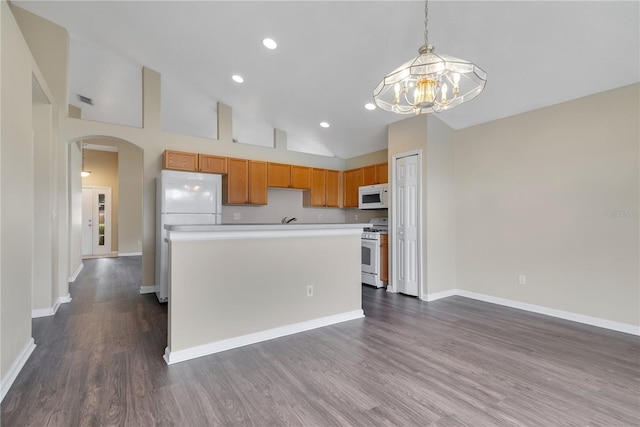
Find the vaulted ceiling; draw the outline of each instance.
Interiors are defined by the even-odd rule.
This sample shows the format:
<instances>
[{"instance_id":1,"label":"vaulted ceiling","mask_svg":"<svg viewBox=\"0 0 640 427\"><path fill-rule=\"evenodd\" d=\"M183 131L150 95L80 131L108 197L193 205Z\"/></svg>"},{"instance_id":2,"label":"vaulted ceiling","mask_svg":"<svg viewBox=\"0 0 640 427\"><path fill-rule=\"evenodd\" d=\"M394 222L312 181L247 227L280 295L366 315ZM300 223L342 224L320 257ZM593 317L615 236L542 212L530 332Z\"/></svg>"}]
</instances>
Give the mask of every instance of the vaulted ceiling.
<instances>
[{"instance_id":1,"label":"vaulted ceiling","mask_svg":"<svg viewBox=\"0 0 640 427\"><path fill-rule=\"evenodd\" d=\"M386 125L406 117L380 110L368 111L362 106L372 100L372 90L384 75L415 55L424 38L423 1L74 1L51 1L13 1L17 5L68 29L72 39L112 52L139 66L147 66L180 82L183 87L232 106L235 110L288 133L290 149L346 158L386 148ZM640 2L634 1L433 1L429 2L429 38L436 51L475 62L487 72L488 81L484 92L471 102L439 114L439 118L456 130L640 81ZM264 48L261 41L267 36L277 41L278 49L271 51ZM241 74L245 80L241 85L230 80L233 74ZM320 121L330 122L330 128L320 128ZM95 93L98 98L109 94Z\"/></svg>"}]
</instances>

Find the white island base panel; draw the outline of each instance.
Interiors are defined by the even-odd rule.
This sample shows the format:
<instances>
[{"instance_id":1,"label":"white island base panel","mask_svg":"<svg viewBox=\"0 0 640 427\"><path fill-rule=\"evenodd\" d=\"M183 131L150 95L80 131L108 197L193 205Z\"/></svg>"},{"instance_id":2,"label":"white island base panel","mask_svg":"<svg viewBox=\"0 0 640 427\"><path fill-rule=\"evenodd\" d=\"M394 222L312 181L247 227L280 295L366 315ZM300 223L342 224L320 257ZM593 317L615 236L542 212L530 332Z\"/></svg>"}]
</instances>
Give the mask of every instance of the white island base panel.
<instances>
[{"instance_id":1,"label":"white island base panel","mask_svg":"<svg viewBox=\"0 0 640 427\"><path fill-rule=\"evenodd\" d=\"M316 227L276 226L217 226L181 228L168 228L170 264L168 344L164 356L166 363L171 364L242 346L363 317L361 286L361 243L362 225L355 224Z\"/></svg>"}]
</instances>

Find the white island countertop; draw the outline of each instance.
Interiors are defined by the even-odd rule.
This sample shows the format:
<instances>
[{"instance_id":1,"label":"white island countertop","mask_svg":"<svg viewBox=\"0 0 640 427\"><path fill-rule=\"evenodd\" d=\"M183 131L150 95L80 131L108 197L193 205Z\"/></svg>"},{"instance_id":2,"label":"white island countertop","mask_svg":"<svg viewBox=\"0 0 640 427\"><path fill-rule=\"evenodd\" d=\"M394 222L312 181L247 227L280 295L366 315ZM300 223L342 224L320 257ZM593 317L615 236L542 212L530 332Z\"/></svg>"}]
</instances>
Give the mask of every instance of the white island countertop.
<instances>
[{"instance_id":1,"label":"white island countertop","mask_svg":"<svg viewBox=\"0 0 640 427\"><path fill-rule=\"evenodd\" d=\"M308 230L323 230L346 229L362 229L371 225L366 223L295 223L291 224L273 223L239 223L235 224L221 224L217 225L205 224L200 225L196 224L188 225L164 225L167 230L175 232L214 232L237 231L285 231Z\"/></svg>"}]
</instances>

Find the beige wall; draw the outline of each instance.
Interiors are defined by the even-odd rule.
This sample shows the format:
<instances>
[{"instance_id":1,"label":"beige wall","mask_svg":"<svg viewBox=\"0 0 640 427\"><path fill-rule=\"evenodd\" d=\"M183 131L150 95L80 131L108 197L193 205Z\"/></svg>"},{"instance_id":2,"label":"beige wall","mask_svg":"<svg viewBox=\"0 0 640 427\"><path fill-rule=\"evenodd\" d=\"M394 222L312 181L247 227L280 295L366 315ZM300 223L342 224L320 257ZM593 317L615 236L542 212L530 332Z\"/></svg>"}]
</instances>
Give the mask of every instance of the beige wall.
<instances>
[{"instance_id":1,"label":"beige wall","mask_svg":"<svg viewBox=\"0 0 640 427\"><path fill-rule=\"evenodd\" d=\"M460 289L633 325L640 325L639 234L639 85L637 84L462 130L455 134L456 193L457 201L457 282ZM526 285L518 285L518 274L526 275Z\"/></svg>"},{"instance_id":2,"label":"beige wall","mask_svg":"<svg viewBox=\"0 0 640 427\"><path fill-rule=\"evenodd\" d=\"M173 352L226 339L332 315L340 314L361 309L360 234L346 236L292 237L184 242L171 242L172 267L170 291L169 348ZM314 297L306 297L307 285L314 285Z\"/></svg>"},{"instance_id":3,"label":"beige wall","mask_svg":"<svg viewBox=\"0 0 640 427\"><path fill-rule=\"evenodd\" d=\"M385 149L347 159L345 159L345 170L353 169L375 164L388 162L388 150L386 149Z\"/></svg>"},{"instance_id":4,"label":"beige wall","mask_svg":"<svg viewBox=\"0 0 640 427\"><path fill-rule=\"evenodd\" d=\"M119 187L118 180L118 152L114 152L85 149L83 150L85 170L91 171L91 175L87 177L82 177L82 187L97 186L110 187L112 196L111 217L111 252L118 252L118 230L119 214L118 191Z\"/></svg>"},{"instance_id":5,"label":"beige wall","mask_svg":"<svg viewBox=\"0 0 640 427\"><path fill-rule=\"evenodd\" d=\"M456 286L455 257L455 218L453 130L434 115L422 115L408 118L391 124L388 129L388 153L390 177L393 172L393 155L421 150L421 178L420 182L422 199L421 208L420 234L422 239L421 254L421 275L420 298L427 299L435 293L453 290ZM390 252L394 253L394 234L392 229L390 235ZM391 192L393 198L393 188Z\"/></svg>"}]
</instances>

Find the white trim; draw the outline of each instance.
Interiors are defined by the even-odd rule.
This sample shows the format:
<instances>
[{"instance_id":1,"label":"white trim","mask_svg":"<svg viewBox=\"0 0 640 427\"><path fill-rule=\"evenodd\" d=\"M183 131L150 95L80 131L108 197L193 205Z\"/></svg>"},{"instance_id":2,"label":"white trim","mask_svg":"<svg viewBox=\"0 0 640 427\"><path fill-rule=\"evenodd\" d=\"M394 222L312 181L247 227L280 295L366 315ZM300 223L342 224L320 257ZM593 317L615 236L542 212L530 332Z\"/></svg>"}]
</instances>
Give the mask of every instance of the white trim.
<instances>
[{"instance_id":1,"label":"white trim","mask_svg":"<svg viewBox=\"0 0 640 427\"><path fill-rule=\"evenodd\" d=\"M142 254L142 252L131 252L127 253L117 253L117 256L120 257L138 256L141 256Z\"/></svg>"},{"instance_id":2,"label":"white trim","mask_svg":"<svg viewBox=\"0 0 640 427\"><path fill-rule=\"evenodd\" d=\"M83 149L86 150L102 151L113 152L118 152L119 150L117 146L113 146L94 144L86 143L82 143L83 145Z\"/></svg>"},{"instance_id":3,"label":"white trim","mask_svg":"<svg viewBox=\"0 0 640 427\"><path fill-rule=\"evenodd\" d=\"M155 293L156 291L156 286L140 286L139 294L144 294Z\"/></svg>"},{"instance_id":4,"label":"white trim","mask_svg":"<svg viewBox=\"0 0 640 427\"><path fill-rule=\"evenodd\" d=\"M2 379L0 389L0 402L2 401L8 392L21 370L23 368L36 346L32 337L30 339L20 354L16 359L8 371L4 379Z\"/></svg>"},{"instance_id":5,"label":"white trim","mask_svg":"<svg viewBox=\"0 0 640 427\"><path fill-rule=\"evenodd\" d=\"M456 294L463 297L523 310L572 321L589 325L640 336L640 327L634 325L617 322L575 313L559 310L537 305L496 297L463 290L457 290Z\"/></svg>"},{"instance_id":6,"label":"white trim","mask_svg":"<svg viewBox=\"0 0 640 427\"><path fill-rule=\"evenodd\" d=\"M301 229L279 230L249 230L227 231L223 230L217 231L192 231L168 230L168 235L167 239L172 242L181 241L202 241L225 240L252 239L277 238L304 237L347 236L345 235L361 236L364 225L355 228L339 229ZM222 227L218 225L213 227ZM187 226L179 226L187 228Z\"/></svg>"},{"instance_id":7,"label":"white trim","mask_svg":"<svg viewBox=\"0 0 640 427\"><path fill-rule=\"evenodd\" d=\"M73 275L68 278L68 282L70 283L75 281L82 270L84 266L82 262L80 264Z\"/></svg>"},{"instance_id":8,"label":"white trim","mask_svg":"<svg viewBox=\"0 0 640 427\"><path fill-rule=\"evenodd\" d=\"M356 319L364 317L364 312L360 309L352 311L279 327L228 339L217 341L202 345L182 350L172 351L167 347L165 351L164 359L167 364L172 364L240 347L301 332Z\"/></svg>"},{"instance_id":9,"label":"white trim","mask_svg":"<svg viewBox=\"0 0 640 427\"><path fill-rule=\"evenodd\" d=\"M68 293L66 296L59 297L54 304L53 307L48 308L34 309L32 311L32 318L37 318L50 316L55 315L58 309L62 303L69 303L72 299Z\"/></svg>"},{"instance_id":10,"label":"white trim","mask_svg":"<svg viewBox=\"0 0 640 427\"><path fill-rule=\"evenodd\" d=\"M457 290L455 289L450 289L452 290L448 290L434 293L424 294L421 295L421 299L428 302L433 301L434 301L452 296L458 295Z\"/></svg>"}]
</instances>

